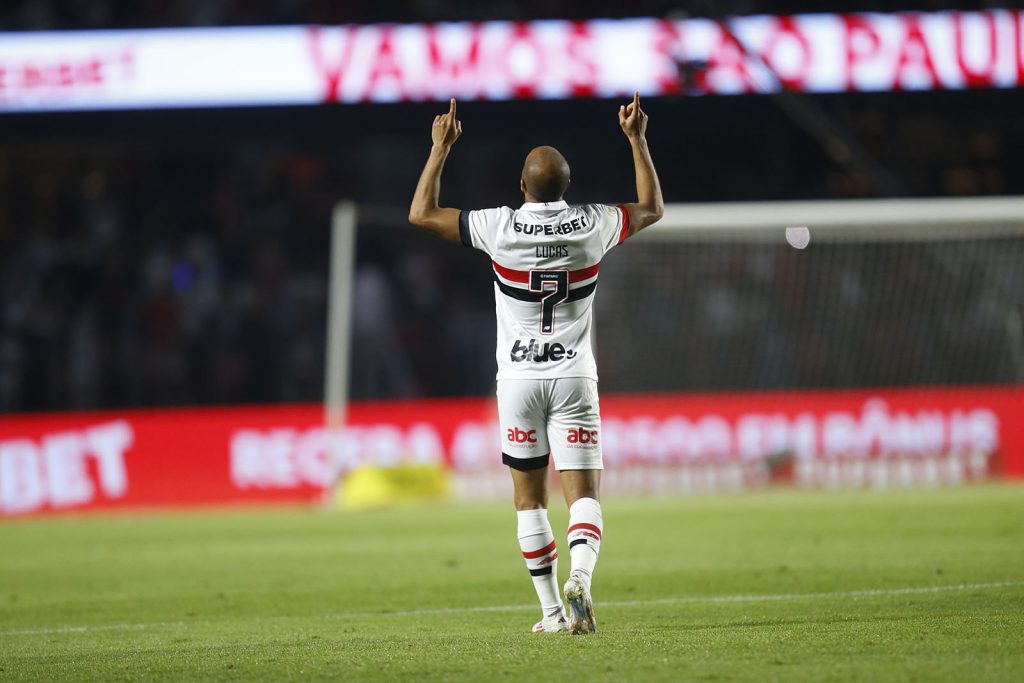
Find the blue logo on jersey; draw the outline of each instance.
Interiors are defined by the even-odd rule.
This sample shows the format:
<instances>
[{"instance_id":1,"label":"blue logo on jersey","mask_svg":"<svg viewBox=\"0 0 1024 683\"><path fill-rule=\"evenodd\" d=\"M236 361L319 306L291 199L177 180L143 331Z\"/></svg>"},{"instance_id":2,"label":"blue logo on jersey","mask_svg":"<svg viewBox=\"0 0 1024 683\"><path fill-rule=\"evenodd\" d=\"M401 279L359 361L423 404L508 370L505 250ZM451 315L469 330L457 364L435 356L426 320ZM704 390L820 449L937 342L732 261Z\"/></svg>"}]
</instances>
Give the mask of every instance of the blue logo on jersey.
<instances>
[{"instance_id":1,"label":"blue logo on jersey","mask_svg":"<svg viewBox=\"0 0 1024 683\"><path fill-rule=\"evenodd\" d=\"M561 343L538 343L536 339L531 339L526 344L521 340L516 340L509 357L513 363L532 361L536 362L559 361L563 359L573 359L577 354L573 349L566 349Z\"/></svg>"}]
</instances>

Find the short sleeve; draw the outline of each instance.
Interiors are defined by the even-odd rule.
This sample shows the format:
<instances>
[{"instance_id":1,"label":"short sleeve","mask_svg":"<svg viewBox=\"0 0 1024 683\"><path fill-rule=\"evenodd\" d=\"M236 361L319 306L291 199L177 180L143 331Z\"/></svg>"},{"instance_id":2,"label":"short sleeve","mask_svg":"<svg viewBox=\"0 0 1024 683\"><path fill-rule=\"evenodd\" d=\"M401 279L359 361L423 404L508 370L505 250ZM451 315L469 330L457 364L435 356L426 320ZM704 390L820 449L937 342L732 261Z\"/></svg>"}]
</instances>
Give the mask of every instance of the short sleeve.
<instances>
[{"instance_id":1,"label":"short sleeve","mask_svg":"<svg viewBox=\"0 0 1024 683\"><path fill-rule=\"evenodd\" d=\"M463 245L483 251L493 257L496 250L497 237L503 220L507 218L506 214L512 211L504 207L481 210L464 210L460 213L459 222L459 229L460 239Z\"/></svg>"},{"instance_id":2,"label":"short sleeve","mask_svg":"<svg viewBox=\"0 0 1024 683\"><path fill-rule=\"evenodd\" d=\"M630 222L629 213L623 205L593 205L597 215L596 222L598 231L601 236L603 247L605 253L624 241L629 236L630 228Z\"/></svg>"}]
</instances>

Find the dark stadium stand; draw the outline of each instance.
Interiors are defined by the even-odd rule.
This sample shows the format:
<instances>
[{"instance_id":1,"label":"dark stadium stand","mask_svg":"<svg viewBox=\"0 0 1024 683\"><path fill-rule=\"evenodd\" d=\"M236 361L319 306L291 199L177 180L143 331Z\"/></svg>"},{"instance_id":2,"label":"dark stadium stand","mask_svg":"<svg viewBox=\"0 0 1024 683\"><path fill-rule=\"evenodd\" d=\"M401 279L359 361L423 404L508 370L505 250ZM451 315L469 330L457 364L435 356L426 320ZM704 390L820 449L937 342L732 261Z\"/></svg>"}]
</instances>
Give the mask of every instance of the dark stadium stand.
<instances>
[{"instance_id":1,"label":"dark stadium stand","mask_svg":"<svg viewBox=\"0 0 1024 683\"><path fill-rule=\"evenodd\" d=\"M488 2L469 0L411 0L370 3L353 1L335 2L328 0L163 0L103 2L85 2L73 0L8 0L0 10L0 27L17 30L53 30L113 28L142 28L172 26L208 26L313 23L333 24L342 23L437 21L640 16L660 16L683 12L703 16L709 13L732 14L819 12L856 12L869 11L966 9L1005 5L986 2L957 2L949 0L909 0L896 6L884 0L849 0L813 3L796 0L775 0L767 2L749 0L703 1L642 0L626 3L616 0L594 0L584 3L567 0L503 0Z\"/></svg>"},{"instance_id":2,"label":"dark stadium stand","mask_svg":"<svg viewBox=\"0 0 1024 683\"><path fill-rule=\"evenodd\" d=\"M330 209L338 198L402 207L415 183L418 156L426 143L424 121L437 107L423 105L22 115L0 116L0 412L100 407L317 400L322 396L327 241ZM411 233L398 242L366 223L361 228L356 286L381 303L356 315L354 398L488 394L492 387L492 304L487 269L477 260ZM668 202L875 197L893 193L867 174L851 169L782 112L771 98L660 98L650 101L652 146ZM1012 150L1024 148L1021 90L813 96L813 100L896 180L901 197L1024 194L1024 176ZM563 101L558 118L535 124L546 103L464 103L465 134L448 167L442 201L463 208L516 203L521 156L533 145L549 142L561 148L575 168L570 200L618 202L631 193L631 167L616 128L612 101ZM447 18L572 16L578 2L379 4L304 1L87 3L53 0L3 3L0 25L17 29L81 28ZM737 377L735 367L691 380L690 389L790 385L755 367ZM833 386L892 383L875 364L853 378L826 368L816 377ZM722 12L807 10L806 3L719 3ZM680 4L630 3L632 13L659 15ZM622 3L587 3L590 16L622 14ZM827 3L830 10L882 9L886 3ZM1000 380L990 374L944 378L960 382ZM931 371L904 381L943 381ZM724 271L720 287L742 287ZM714 347L713 330L693 329ZM937 9L949 3L931 2L904 6ZM779 316L794 326L802 319Z\"/></svg>"}]
</instances>

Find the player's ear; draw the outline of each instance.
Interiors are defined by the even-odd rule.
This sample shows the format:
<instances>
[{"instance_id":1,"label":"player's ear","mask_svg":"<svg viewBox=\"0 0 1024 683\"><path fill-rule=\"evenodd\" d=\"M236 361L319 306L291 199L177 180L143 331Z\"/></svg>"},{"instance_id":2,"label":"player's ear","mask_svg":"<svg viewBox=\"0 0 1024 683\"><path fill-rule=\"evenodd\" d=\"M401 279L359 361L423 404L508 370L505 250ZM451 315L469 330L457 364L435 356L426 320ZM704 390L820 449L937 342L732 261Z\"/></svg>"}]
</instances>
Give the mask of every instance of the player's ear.
<instances>
[{"instance_id":1,"label":"player's ear","mask_svg":"<svg viewBox=\"0 0 1024 683\"><path fill-rule=\"evenodd\" d=\"M521 176L520 183L520 188L524 195L526 194L526 186L525 181Z\"/></svg>"}]
</instances>

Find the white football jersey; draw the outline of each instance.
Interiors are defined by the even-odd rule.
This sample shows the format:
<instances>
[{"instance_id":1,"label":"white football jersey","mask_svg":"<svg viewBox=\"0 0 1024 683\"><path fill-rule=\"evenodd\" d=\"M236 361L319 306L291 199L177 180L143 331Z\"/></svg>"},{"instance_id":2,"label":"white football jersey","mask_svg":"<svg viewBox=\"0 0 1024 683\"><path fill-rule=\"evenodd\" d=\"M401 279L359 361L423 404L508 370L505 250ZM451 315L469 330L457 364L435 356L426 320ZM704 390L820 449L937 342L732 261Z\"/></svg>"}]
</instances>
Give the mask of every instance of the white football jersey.
<instances>
[{"instance_id":1,"label":"white football jersey","mask_svg":"<svg viewBox=\"0 0 1024 683\"><path fill-rule=\"evenodd\" d=\"M597 379L596 364L591 346L592 308L601 258L612 248L623 241L629 234L629 217L624 207L593 204L575 206L560 201L545 203L526 203L517 210L508 207L462 212L460 216L460 234L463 244L486 252L492 258L497 324L497 379L543 379L577 377Z\"/></svg>"}]
</instances>

